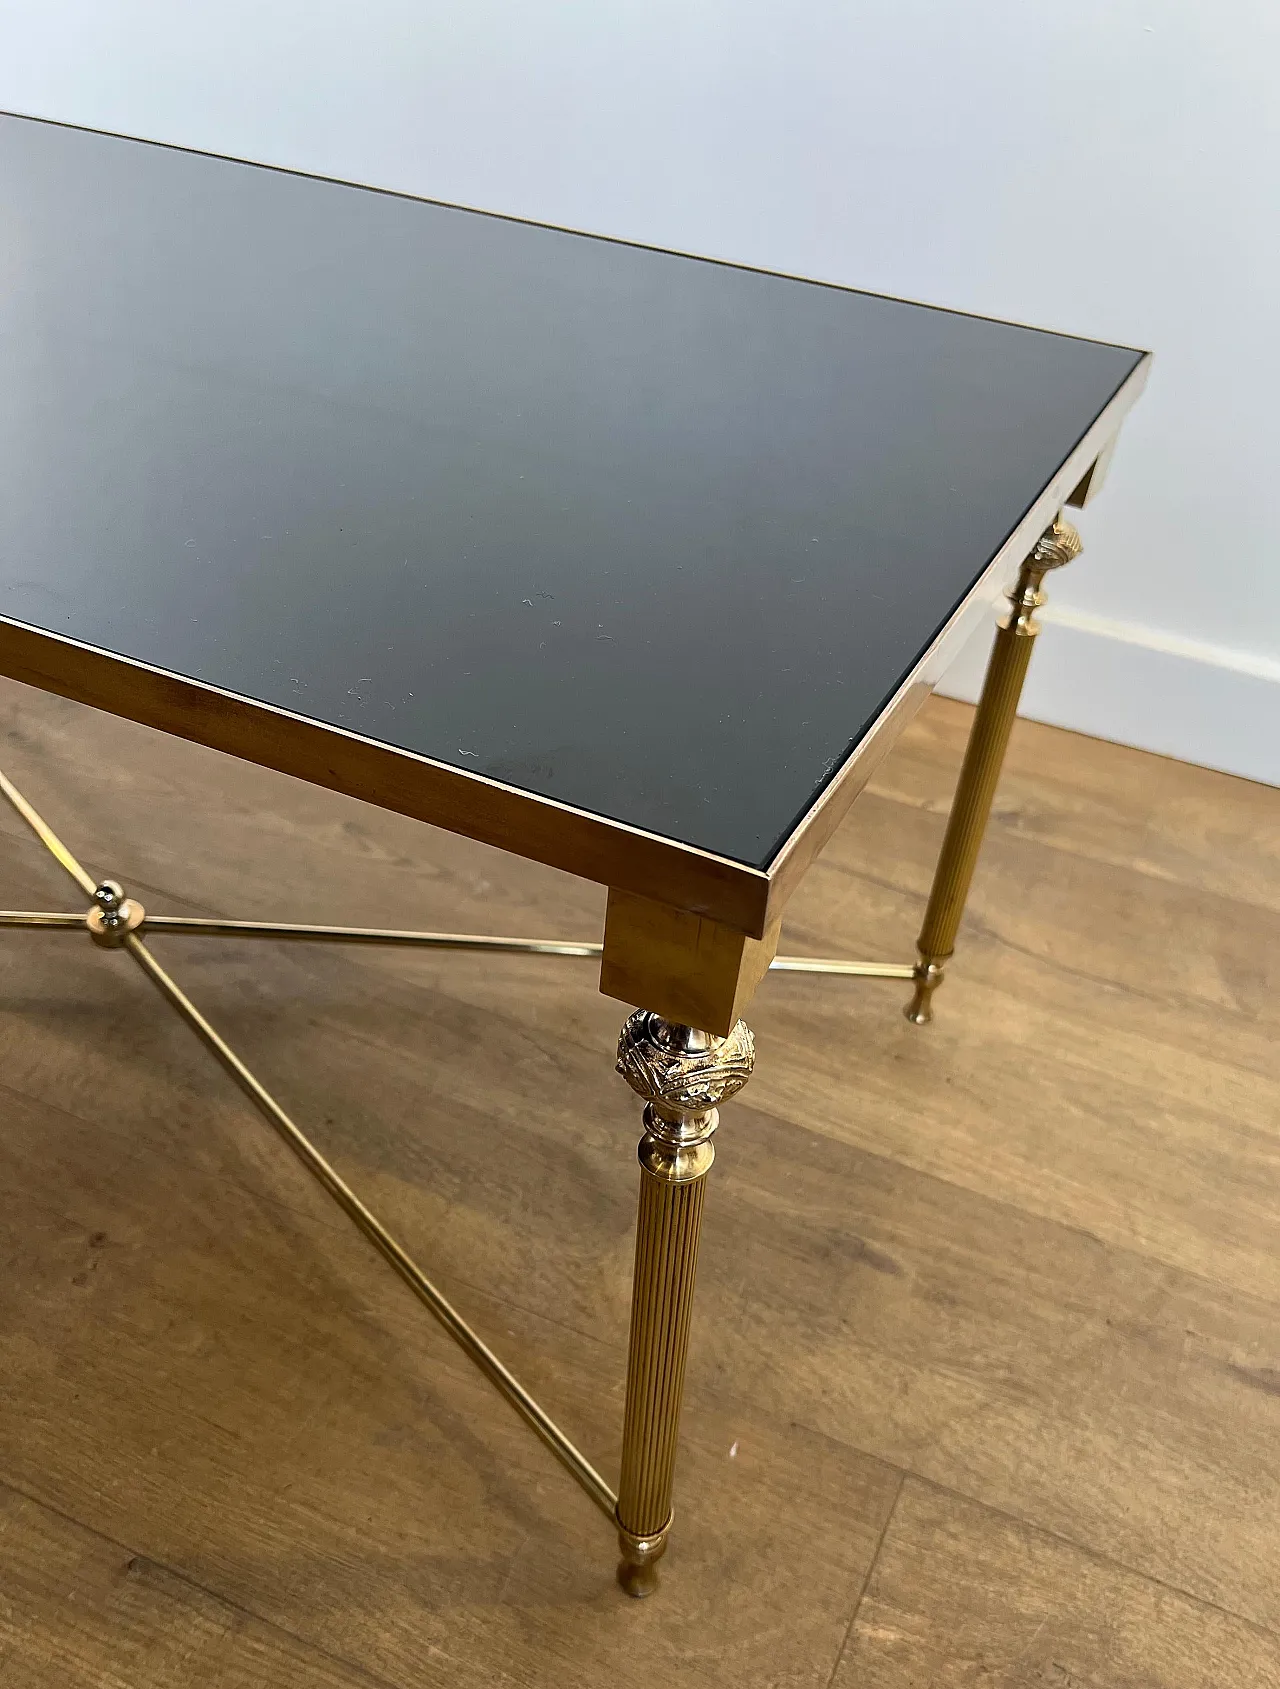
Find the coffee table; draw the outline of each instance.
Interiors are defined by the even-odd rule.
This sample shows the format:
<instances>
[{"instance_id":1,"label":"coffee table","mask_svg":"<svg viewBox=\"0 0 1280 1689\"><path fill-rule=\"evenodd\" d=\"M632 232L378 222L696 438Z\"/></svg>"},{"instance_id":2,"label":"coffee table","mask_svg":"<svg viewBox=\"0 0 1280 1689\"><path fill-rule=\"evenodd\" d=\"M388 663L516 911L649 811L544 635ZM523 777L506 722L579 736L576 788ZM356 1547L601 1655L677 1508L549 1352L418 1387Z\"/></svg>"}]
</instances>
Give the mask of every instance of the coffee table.
<instances>
[{"instance_id":1,"label":"coffee table","mask_svg":"<svg viewBox=\"0 0 1280 1689\"><path fill-rule=\"evenodd\" d=\"M0 116L0 342L0 673L607 885L603 939L522 938L162 916L90 874L3 775L0 788L79 886L88 909L2 912L0 924L77 934L130 955L312 1173L618 1528L624 1590L649 1594L666 1547L700 1227L719 1107L750 1078L755 1050L740 1013L769 968L909 981L908 1019L925 1024L954 943L1034 639L1044 576L1080 551L1063 509L1093 497L1151 360L1136 350L69 126ZM616 1494L361 1201L152 955L147 933L505 951L601 960L600 990L629 1004L616 1065L645 1105L621 1475ZM914 961L811 960L776 955L785 902L874 769L974 628L1006 597Z\"/></svg>"}]
</instances>

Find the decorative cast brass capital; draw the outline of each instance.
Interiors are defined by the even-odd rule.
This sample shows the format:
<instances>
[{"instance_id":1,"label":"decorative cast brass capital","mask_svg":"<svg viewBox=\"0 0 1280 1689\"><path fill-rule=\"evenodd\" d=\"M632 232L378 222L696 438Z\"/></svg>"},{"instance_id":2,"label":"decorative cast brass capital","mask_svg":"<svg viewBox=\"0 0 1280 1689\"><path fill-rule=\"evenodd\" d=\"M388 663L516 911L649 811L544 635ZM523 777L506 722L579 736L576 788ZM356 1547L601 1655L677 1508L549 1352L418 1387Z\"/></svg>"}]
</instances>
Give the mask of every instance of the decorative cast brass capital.
<instances>
[{"instance_id":1,"label":"decorative cast brass capital","mask_svg":"<svg viewBox=\"0 0 1280 1689\"><path fill-rule=\"evenodd\" d=\"M661 1017L651 1011L636 1010L625 1021L619 1038L617 1069L634 1091L645 1099L644 1132L638 1153L643 1167L655 1176L675 1183L702 1177L715 1158L710 1139L718 1125L717 1105L736 1094L747 1083L754 1066L754 1038L741 1019L723 1039Z\"/></svg>"},{"instance_id":2,"label":"decorative cast brass capital","mask_svg":"<svg viewBox=\"0 0 1280 1689\"><path fill-rule=\"evenodd\" d=\"M1001 627L1010 630L1018 637L1032 638L1041 630L1034 613L1046 602L1040 588L1046 572L1063 566L1078 557L1083 549L1079 534L1074 525L1059 515L1040 538L1023 564L1016 584L1009 594L1011 610L1001 619Z\"/></svg>"},{"instance_id":3,"label":"decorative cast brass capital","mask_svg":"<svg viewBox=\"0 0 1280 1689\"><path fill-rule=\"evenodd\" d=\"M1083 549L1080 535L1073 524L1059 515L1037 542L1029 558L1029 563L1043 572L1060 567L1076 559Z\"/></svg>"},{"instance_id":4,"label":"decorative cast brass capital","mask_svg":"<svg viewBox=\"0 0 1280 1689\"><path fill-rule=\"evenodd\" d=\"M650 1011L636 1010L626 1019L619 1037L617 1070L635 1091L676 1124L681 1116L705 1113L737 1093L749 1080L754 1066L754 1038L748 1026L740 1019L726 1037L720 1038L665 1020Z\"/></svg>"}]
</instances>

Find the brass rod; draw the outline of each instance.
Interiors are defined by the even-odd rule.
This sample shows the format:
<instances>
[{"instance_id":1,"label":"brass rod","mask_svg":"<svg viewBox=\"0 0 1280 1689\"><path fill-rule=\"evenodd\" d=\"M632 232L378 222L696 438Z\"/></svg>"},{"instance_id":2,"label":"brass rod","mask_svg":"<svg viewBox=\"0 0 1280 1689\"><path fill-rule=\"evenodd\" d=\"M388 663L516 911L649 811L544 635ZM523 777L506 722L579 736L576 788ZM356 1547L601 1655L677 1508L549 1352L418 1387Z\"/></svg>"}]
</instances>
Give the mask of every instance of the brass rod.
<instances>
[{"instance_id":1,"label":"brass rod","mask_svg":"<svg viewBox=\"0 0 1280 1689\"><path fill-rule=\"evenodd\" d=\"M214 918L158 916L147 915L145 927L164 934L255 938L290 941L339 942L375 945L402 945L429 948L592 957L601 955L602 944L541 939L340 926L321 926L298 923L229 920Z\"/></svg>"},{"instance_id":2,"label":"brass rod","mask_svg":"<svg viewBox=\"0 0 1280 1689\"><path fill-rule=\"evenodd\" d=\"M92 896L96 888L96 883L42 818L0 771L0 792L28 824L59 863L87 894Z\"/></svg>"},{"instance_id":3,"label":"brass rod","mask_svg":"<svg viewBox=\"0 0 1280 1689\"><path fill-rule=\"evenodd\" d=\"M618 1500L605 1481L372 1214L166 972L134 932L124 938L125 948L304 1165L481 1371L529 1425L612 1522Z\"/></svg>"},{"instance_id":4,"label":"brass rod","mask_svg":"<svg viewBox=\"0 0 1280 1689\"><path fill-rule=\"evenodd\" d=\"M883 962L864 962L802 957L775 957L769 966L772 971L889 979L911 979L914 975L914 965Z\"/></svg>"},{"instance_id":5,"label":"brass rod","mask_svg":"<svg viewBox=\"0 0 1280 1689\"><path fill-rule=\"evenodd\" d=\"M241 937L321 942L331 941L361 944L550 955L577 958L600 957L603 947L599 942L578 942L496 936L230 920L217 918L158 916L147 913L139 931L166 936ZM849 961L841 959L779 956L770 963L770 971L891 979L911 979L915 970L913 964ZM85 917L79 913L0 911L0 927L85 930Z\"/></svg>"},{"instance_id":6,"label":"brass rod","mask_svg":"<svg viewBox=\"0 0 1280 1689\"><path fill-rule=\"evenodd\" d=\"M168 935L239 937L311 942L331 941L363 944L564 956L574 958L596 958L603 953L602 943L589 941L565 941L506 936L461 934L294 923L232 920L216 918L147 915L143 929ZM911 979L914 965L800 957L776 957L770 965L773 971L804 972L891 979Z\"/></svg>"},{"instance_id":7,"label":"brass rod","mask_svg":"<svg viewBox=\"0 0 1280 1689\"><path fill-rule=\"evenodd\" d=\"M87 931L85 915L72 913L28 912L2 911L0 915L0 928L36 928L66 930L78 930L82 935Z\"/></svg>"}]
</instances>

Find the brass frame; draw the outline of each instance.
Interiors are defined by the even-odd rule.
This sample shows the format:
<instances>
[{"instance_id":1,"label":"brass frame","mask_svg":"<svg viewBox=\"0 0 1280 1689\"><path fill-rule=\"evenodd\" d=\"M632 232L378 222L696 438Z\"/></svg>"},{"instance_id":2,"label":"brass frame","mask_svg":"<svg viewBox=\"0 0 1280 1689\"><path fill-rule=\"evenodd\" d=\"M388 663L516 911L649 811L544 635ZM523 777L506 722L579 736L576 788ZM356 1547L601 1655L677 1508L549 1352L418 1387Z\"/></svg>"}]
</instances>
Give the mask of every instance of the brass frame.
<instances>
[{"instance_id":1,"label":"brass frame","mask_svg":"<svg viewBox=\"0 0 1280 1689\"><path fill-rule=\"evenodd\" d=\"M755 1056L751 1033L739 1019L722 1037L639 1009L623 1024L617 1069L646 1102L639 1157L641 1171L620 1486L616 1493L340 1176L152 954L143 935L239 937L589 958L604 957L604 943L151 914L114 880L96 881L2 772L0 791L90 901L86 912L0 911L0 927L84 933L98 946L126 951L306 1168L617 1529L622 1555L617 1581L633 1597L652 1593L670 1532L673 1477L706 1177L712 1164L718 1105L747 1083ZM994 642L986 680L969 740L919 942L918 964L773 956L771 971L915 981L907 1019L924 1024L955 939L1004 757L1034 637L1044 574L1079 554L1079 536L1059 515L1049 524L1024 560ZM1074 492L1082 503L1098 473L1092 465Z\"/></svg>"}]
</instances>

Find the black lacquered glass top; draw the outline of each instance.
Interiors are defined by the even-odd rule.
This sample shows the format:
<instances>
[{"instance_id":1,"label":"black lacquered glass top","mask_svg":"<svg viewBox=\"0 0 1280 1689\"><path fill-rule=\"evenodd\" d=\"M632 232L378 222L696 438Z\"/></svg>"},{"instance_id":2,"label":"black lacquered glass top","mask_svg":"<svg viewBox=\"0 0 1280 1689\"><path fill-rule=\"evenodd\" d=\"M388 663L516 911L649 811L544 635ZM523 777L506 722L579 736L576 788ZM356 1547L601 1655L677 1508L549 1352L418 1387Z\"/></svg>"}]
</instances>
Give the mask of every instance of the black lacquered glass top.
<instances>
[{"instance_id":1,"label":"black lacquered glass top","mask_svg":"<svg viewBox=\"0 0 1280 1689\"><path fill-rule=\"evenodd\" d=\"M1114 347L30 120L0 118L0 614L758 866L763 867L1141 357Z\"/></svg>"}]
</instances>

